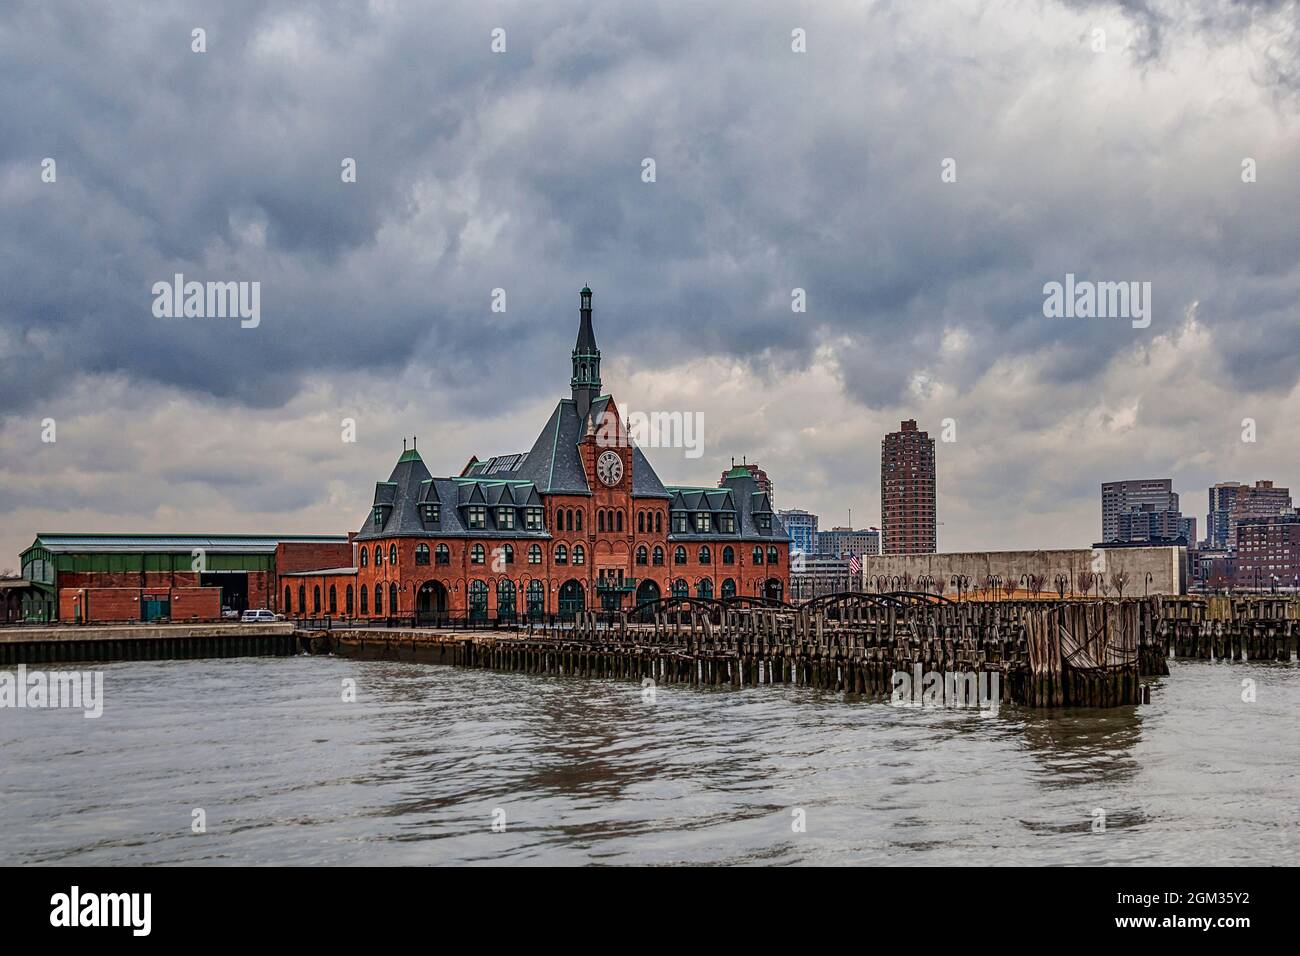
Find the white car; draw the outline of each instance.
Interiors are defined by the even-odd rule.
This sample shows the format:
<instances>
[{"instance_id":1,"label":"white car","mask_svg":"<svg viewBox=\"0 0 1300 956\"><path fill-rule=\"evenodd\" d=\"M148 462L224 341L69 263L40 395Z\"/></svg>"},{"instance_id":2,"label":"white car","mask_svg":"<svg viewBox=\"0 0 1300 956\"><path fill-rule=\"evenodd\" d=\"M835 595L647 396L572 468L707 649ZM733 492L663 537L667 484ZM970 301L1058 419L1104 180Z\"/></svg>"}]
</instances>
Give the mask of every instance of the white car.
<instances>
[{"instance_id":1,"label":"white car","mask_svg":"<svg viewBox=\"0 0 1300 956\"><path fill-rule=\"evenodd\" d=\"M244 611L240 622L247 623L263 623L276 621L276 616L272 611L265 609L250 609Z\"/></svg>"}]
</instances>

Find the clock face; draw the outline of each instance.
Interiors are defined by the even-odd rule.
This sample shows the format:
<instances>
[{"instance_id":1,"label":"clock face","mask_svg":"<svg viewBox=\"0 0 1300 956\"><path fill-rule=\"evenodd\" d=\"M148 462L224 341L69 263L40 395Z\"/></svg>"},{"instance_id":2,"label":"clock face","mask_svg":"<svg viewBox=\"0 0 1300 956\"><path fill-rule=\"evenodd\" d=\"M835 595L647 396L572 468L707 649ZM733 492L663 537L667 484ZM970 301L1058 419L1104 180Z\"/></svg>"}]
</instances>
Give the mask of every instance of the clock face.
<instances>
[{"instance_id":1,"label":"clock face","mask_svg":"<svg viewBox=\"0 0 1300 956\"><path fill-rule=\"evenodd\" d=\"M615 451L605 451L599 457L596 464L596 470L598 478L607 486L614 486L621 480L623 473L623 463L621 457Z\"/></svg>"}]
</instances>

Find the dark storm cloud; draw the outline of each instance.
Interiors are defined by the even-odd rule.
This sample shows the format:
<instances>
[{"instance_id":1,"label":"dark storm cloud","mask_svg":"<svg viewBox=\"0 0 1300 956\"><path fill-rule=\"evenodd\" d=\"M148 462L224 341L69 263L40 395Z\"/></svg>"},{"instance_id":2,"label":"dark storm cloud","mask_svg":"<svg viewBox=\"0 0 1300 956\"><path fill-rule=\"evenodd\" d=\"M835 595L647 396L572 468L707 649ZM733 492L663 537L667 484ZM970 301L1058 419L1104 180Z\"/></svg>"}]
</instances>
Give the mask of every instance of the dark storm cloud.
<instances>
[{"instance_id":1,"label":"dark storm cloud","mask_svg":"<svg viewBox=\"0 0 1300 956\"><path fill-rule=\"evenodd\" d=\"M964 389L1007 354L1032 357L1045 380L1083 382L1138 339L1122 326L1044 321L1041 286L1066 274L1153 281L1164 328L1193 300L1225 340L1227 370L1240 388L1288 388L1297 370L1278 356L1300 344L1294 316L1296 191L1277 166L1265 166L1251 196L1240 199L1238 157L1269 152L1269 142L1232 143L1215 166L1178 141L1178 128L1137 129L1123 105L1183 42L1233 42L1281 4L1084 3L1025 5L1062 20L1054 43L981 47L980 12L926 12L911 4L789 9L779 4L705 5L236 3L177 6L17 3L0 12L0 165L4 218L0 239L0 403L17 412L53 382L86 372L115 373L265 410L283 405L310 375L394 374L410 364L432 368L466 406L497 396L550 393L564 376L578 284L594 284L602 346L660 363L702 352L801 364L827 336L840 341L848 394L875 408L905 400L911 379L931 366L946 328L967 328L971 345L946 376ZM187 278L261 281L263 326L243 331L232 321L153 319L150 286L181 271ZM1102 68L1067 12L1119 14L1131 34ZM1080 94L1080 77L1106 68L1122 88L1113 122ZM1264 84L1294 77L1294 39L1275 42ZM959 162L959 183L940 185L939 160L953 155ZM791 25L809 29L809 54L790 54ZM42 156L58 159L58 184L37 182ZM507 28L509 53L489 53L489 30ZM342 157L358 159L358 183L339 182ZM807 289L808 315L789 312L793 287ZM508 290L509 312L488 312L494 287ZM190 52L190 29L206 28L208 53ZM641 159L656 159L658 183L641 183Z\"/></svg>"}]
</instances>

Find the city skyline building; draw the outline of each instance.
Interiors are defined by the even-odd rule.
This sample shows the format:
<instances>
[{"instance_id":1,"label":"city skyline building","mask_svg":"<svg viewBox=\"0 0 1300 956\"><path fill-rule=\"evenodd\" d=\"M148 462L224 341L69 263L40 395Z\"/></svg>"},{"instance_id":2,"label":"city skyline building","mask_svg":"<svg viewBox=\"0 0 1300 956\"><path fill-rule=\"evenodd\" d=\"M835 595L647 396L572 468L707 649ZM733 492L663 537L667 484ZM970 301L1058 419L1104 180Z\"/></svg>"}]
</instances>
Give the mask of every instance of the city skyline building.
<instances>
[{"instance_id":1,"label":"city skyline building","mask_svg":"<svg viewBox=\"0 0 1300 956\"><path fill-rule=\"evenodd\" d=\"M811 554L817 550L817 543L819 516L803 509L778 510L778 514L791 537L792 551L796 550L802 554Z\"/></svg>"},{"instance_id":2,"label":"city skyline building","mask_svg":"<svg viewBox=\"0 0 1300 956\"><path fill-rule=\"evenodd\" d=\"M919 430L914 419L902 421L898 431L886 434L881 445L881 551L885 554L914 554L935 553L937 548L935 441L926 432Z\"/></svg>"},{"instance_id":3,"label":"city skyline building","mask_svg":"<svg viewBox=\"0 0 1300 956\"><path fill-rule=\"evenodd\" d=\"M1179 497L1172 489L1172 478L1156 479L1136 479L1106 482L1101 485L1102 542L1118 542L1122 540L1120 534L1120 514L1127 510L1142 510L1144 506L1150 506L1148 510L1158 512L1180 512Z\"/></svg>"}]
</instances>

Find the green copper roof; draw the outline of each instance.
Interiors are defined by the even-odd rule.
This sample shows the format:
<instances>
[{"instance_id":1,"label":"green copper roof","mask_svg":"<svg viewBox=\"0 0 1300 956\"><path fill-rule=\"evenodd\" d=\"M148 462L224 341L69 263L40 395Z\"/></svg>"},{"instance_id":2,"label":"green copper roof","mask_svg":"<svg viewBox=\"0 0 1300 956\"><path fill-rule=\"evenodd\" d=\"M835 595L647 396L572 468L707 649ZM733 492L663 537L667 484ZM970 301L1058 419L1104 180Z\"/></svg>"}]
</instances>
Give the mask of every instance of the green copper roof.
<instances>
[{"instance_id":1,"label":"green copper roof","mask_svg":"<svg viewBox=\"0 0 1300 956\"><path fill-rule=\"evenodd\" d=\"M740 466L734 466L726 475L727 478L738 477L743 477L750 476L750 472L747 468Z\"/></svg>"},{"instance_id":2,"label":"green copper roof","mask_svg":"<svg viewBox=\"0 0 1300 956\"><path fill-rule=\"evenodd\" d=\"M584 285L583 289L581 290L581 294L588 295L592 295L592 290L588 287Z\"/></svg>"},{"instance_id":3,"label":"green copper roof","mask_svg":"<svg viewBox=\"0 0 1300 956\"><path fill-rule=\"evenodd\" d=\"M399 459L399 463L411 461L422 461L421 457L418 452L413 448L403 452Z\"/></svg>"}]
</instances>

